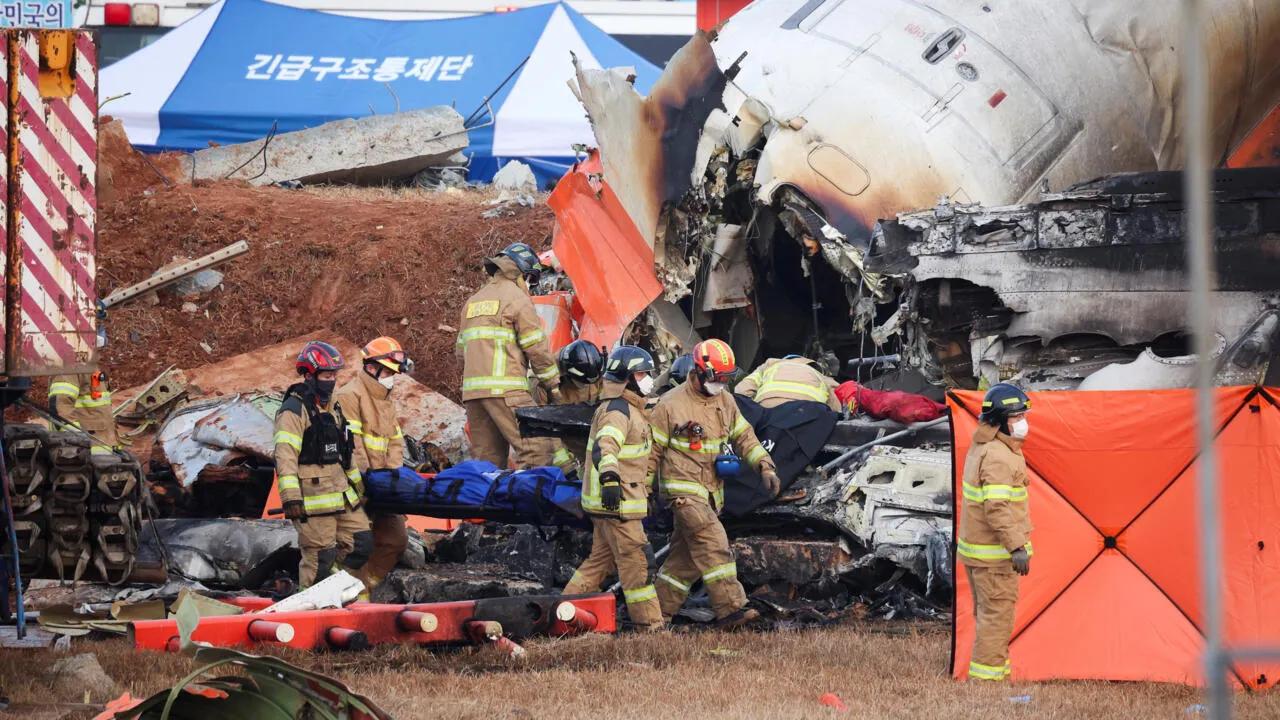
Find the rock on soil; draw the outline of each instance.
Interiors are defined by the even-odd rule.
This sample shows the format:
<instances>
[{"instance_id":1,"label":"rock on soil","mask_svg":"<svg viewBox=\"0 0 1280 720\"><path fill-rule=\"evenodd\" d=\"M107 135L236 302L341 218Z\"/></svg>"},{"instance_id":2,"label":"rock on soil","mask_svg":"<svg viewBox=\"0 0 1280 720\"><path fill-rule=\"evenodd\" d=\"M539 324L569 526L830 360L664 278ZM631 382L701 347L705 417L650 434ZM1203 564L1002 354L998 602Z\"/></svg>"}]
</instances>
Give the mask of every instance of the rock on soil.
<instances>
[{"instance_id":1,"label":"rock on soil","mask_svg":"<svg viewBox=\"0 0 1280 720\"><path fill-rule=\"evenodd\" d=\"M104 702L115 697L119 694L114 680L106 674L95 655L89 652L68 657L58 661L51 666L48 672L50 684L65 687L77 688L79 692L89 692L90 702Z\"/></svg>"},{"instance_id":2,"label":"rock on soil","mask_svg":"<svg viewBox=\"0 0 1280 720\"><path fill-rule=\"evenodd\" d=\"M98 244L98 292L102 295L145 279L176 255L199 257L238 240L248 240L251 252L218 268L225 275L221 288L202 296L198 315L186 314L172 291L160 291L158 306L135 300L111 309L107 323L111 343L104 351L104 365L118 388L147 382L172 363L188 369L311 332L321 339L330 331L360 343L384 333L398 338L417 363L416 379L457 401L461 370L454 356L455 334L440 328L456 325L462 302L483 282L482 259L518 240L540 248L549 246L554 215L542 202L498 218L482 219L490 194L457 190L435 193L420 190L329 188L301 190L250 187L242 183L168 184L107 126L99 160L112 179L112 197L100 205ZM163 170L167 158L151 158Z\"/></svg>"}]
</instances>

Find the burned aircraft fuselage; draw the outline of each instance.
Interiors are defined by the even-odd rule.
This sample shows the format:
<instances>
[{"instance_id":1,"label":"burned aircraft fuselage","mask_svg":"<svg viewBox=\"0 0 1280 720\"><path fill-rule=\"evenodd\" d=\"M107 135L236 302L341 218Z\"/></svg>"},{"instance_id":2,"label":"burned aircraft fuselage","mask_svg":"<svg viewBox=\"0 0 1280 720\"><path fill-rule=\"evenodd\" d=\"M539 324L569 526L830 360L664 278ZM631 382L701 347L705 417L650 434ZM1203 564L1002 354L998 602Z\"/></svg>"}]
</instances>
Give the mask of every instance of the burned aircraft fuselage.
<instances>
[{"instance_id":1,"label":"burned aircraft fuselage","mask_svg":"<svg viewBox=\"0 0 1280 720\"><path fill-rule=\"evenodd\" d=\"M712 36L696 36L672 61L648 98L638 96L620 73L579 69L577 84L601 148L605 177L654 251L667 302L678 303L696 330L730 339L742 358L794 351L834 350L844 358L878 353L863 331L893 321L893 293L885 276L865 271L870 233L878 220L938 203L1002 205L1037 200L1041 193L1110 173L1179 168L1184 121L1177 103L1184 73L1176 49L1179 25L1177 4L1153 0L1118 3L1101 0L1048 0L1032 3L987 3L956 0L757 0ZM1224 158L1277 103L1280 89L1280 5L1249 0L1213 0L1208 74L1214 80L1212 153ZM1014 305L991 305L986 323L1018 322ZM1132 328L1108 328L1119 335L1150 340L1138 319ZM1092 262L1107 264L1106 252L1096 252ZM877 339L893 336L894 327L884 327Z\"/></svg>"}]
</instances>

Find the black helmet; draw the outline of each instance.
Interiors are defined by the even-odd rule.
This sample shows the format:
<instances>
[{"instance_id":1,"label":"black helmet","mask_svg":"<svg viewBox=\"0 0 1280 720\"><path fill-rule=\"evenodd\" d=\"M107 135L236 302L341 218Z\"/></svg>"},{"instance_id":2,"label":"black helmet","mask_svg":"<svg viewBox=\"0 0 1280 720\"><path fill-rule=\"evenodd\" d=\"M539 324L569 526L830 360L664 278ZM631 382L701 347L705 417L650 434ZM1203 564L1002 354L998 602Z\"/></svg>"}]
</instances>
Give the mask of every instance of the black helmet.
<instances>
[{"instance_id":1,"label":"black helmet","mask_svg":"<svg viewBox=\"0 0 1280 720\"><path fill-rule=\"evenodd\" d=\"M628 382L635 372L653 372L655 368L652 357L648 351L636 346L624 345L618 347L611 353L605 366L604 375L605 379L614 382Z\"/></svg>"},{"instance_id":2,"label":"black helmet","mask_svg":"<svg viewBox=\"0 0 1280 720\"><path fill-rule=\"evenodd\" d=\"M498 254L499 257L505 256L513 261L520 273L524 276L532 278L531 282L535 282L543 269L536 254L527 243L518 242L509 245ZM490 260L486 260L486 268L490 274L496 273L496 265Z\"/></svg>"},{"instance_id":3,"label":"black helmet","mask_svg":"<svg viewBox=\"0 0 1280 720\"><path fill-rule=\"evenodd\" d=\"M1009 415L1027 412L1030 408L1030 399L1022 390L1009 383L1000 383L991 387L984 397L981 416L981 420L991 425L995 425L1003 428Z\"/></svg>"},{"instance_id":4,"label":"black helmet","mask_svg":"<svg viewBox=\"0 0 1280 720\"><path fill-rule=\"evenodd\" d=\"M683 383L694 366L694 360L692 354L685 354L676 358L672 364L669 373L669 377L672 385L677 385Z\"/></svg>"},{"instance_id":5,"label":"black helmet","mask_svg":"<svg viewBox=\"0 0 1280 720\"><path fill-rule=\"evenodd\" d=\"M562 348L557 356L558 364L561 374L588 383L593 383L600 379L604 366L604 360L600 348L585 340L580 339L572 342Z\"/></svg>"}]
</instances>

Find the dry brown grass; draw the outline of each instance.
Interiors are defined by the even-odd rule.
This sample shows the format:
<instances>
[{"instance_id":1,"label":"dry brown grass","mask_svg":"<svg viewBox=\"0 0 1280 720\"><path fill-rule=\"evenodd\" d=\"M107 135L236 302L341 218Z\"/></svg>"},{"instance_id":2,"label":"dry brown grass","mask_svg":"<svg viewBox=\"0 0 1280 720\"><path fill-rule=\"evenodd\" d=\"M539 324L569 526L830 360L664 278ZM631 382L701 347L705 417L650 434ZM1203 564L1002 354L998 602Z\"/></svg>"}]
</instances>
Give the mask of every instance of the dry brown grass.
<instances>
[{"instance_id":1,"label":"dry brown grass","mask_svg":"<svg viewBox=\"0 0 1280 720\"><path fill-rule=\"evenodd\" d=\"M988 720L1035 718L1184 718L1201 697L1194 689L1170 685L1092 682L994 685L959 684L945 676L950 637L944 626L875 625L788 632L723 634L706 632L660 636L593 637L528 642L525 662L512 661L490 650L435 653L418 648L382 647L360 654L283 654L298 664L336 675L402 720L417 718L483 719L508 718L691 720L698 718L981 718ZM142 696L167 686L192 667L184 657L132 652L122 640L76 642L74 652L94 652L122 688ZM38 674L57 658L48 652L0 651L0 682L16 703L80 702L84 694L75 688L49 686ZM1280 694L1237 695L1236 718L1280 718ZM820 695L835 691L850 709L842 714L818 704ZM1009 697L1030 695L1028 704L1010 702Z\"/></svg>"}]
</instances>

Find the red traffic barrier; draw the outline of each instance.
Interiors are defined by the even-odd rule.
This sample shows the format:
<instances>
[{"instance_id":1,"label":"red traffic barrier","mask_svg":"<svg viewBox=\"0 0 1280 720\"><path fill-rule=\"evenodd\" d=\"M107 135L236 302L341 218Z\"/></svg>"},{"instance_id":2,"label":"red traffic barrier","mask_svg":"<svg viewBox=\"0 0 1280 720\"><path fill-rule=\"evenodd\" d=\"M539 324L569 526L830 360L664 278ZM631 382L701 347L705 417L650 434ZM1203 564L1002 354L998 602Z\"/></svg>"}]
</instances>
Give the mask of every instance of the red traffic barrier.
<instances>
[{"instance_id":1,"label":"red traffic barrier","mask_svg":"<svg viewBox=\"0 0 1280 720\"><path fill-rule=\"evenodd\" d=\"M193 641L220 647L251 647L262 642L306 650L337 649L359 650L376 644L397 643L439 646L490 642L517 656L524 651L503 633L505 619L482 616L486 613L503 614L505 599L495 606L493 601L465 601L403 605L357 602L343 608L277 613L248 612L242 615L203 617L191 635ZM518 598L521 610L529 605L543 608L542 620L522 629L516 619L515 635L565 636L588 632L613 633L617 631L616 600L611 593L570 597L538 597ZM177 652L178 646L177 622L169 619L131 622L128 630L135 648ZM236 603L245 608L255 603Z\"/></svg>"}]
</instances>

